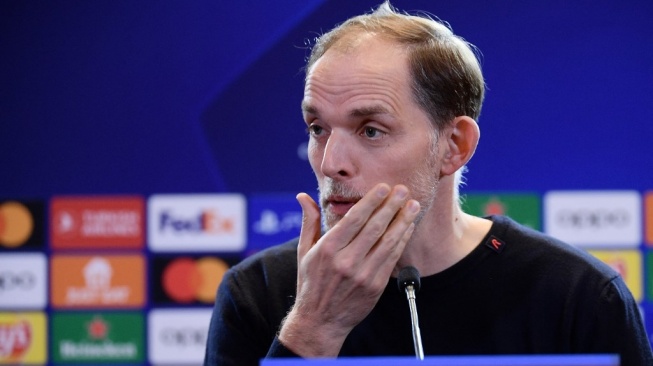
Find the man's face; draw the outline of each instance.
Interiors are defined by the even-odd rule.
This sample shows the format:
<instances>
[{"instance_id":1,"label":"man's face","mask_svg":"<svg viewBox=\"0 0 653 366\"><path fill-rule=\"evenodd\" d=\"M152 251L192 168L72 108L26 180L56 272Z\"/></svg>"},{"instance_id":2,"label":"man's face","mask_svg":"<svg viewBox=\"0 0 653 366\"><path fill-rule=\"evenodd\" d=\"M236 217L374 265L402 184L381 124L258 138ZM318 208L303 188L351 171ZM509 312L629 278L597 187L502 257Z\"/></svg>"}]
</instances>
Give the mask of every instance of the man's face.
<instances>
[{"instance_id":1,"label":"man's face","mask_svg":"<svg viewBox=\"0 0 653 366\"><path fill-rule=\"evenodd\" d=\"M414 102L412 92L407 60L405 51L397 46L368 34L357 35L356 45L345 50L341 47L329 49L310 69L307 78L302 106L304 118L310 135L308 151L309 160L318 181L324 229L332 228L364 194L378 183L403 184L409 188L412 197L420 202L423 211L421 216L431 207L437 186L439 171L439 158L433 128L426 113Z\"/></svg>"}]
</instances>

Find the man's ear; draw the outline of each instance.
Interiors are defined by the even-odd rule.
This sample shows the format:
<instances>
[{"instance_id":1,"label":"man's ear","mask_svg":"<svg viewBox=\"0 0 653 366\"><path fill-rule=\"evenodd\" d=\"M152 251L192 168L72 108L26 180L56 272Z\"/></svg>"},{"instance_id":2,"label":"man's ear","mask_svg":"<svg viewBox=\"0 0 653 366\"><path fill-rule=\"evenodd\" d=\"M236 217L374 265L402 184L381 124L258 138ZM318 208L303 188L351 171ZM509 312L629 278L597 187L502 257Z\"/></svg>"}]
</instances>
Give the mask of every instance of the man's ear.
<instances>
[{"instance_id":1,"label":"man's ear","mask_svg":"<svg viewBox=\"0 0 653 366\"><path fill-rule=\"evenodd\" d=\"M459 116L454 119L449 128L446 129L446 133L440 137L441 139L442 147L446 149L442 162L441 171L441 176L451 175L466 164L470 160L474 153L480 137L480 131L478 125L475 120L467 116Z\"/></svg>"}]
</instances>

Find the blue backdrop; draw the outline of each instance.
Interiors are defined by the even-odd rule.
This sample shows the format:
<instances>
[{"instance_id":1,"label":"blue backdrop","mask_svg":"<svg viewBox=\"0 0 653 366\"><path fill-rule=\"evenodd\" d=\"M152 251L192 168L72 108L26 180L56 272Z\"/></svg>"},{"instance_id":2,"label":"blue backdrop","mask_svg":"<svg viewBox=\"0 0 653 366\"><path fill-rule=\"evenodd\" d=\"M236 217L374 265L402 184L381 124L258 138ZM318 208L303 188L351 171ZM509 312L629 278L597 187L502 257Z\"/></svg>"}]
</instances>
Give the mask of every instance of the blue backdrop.
<instances>
[{"instance_id":1,"label":"blue backdrop","mask_svg":"<svg viewBox=\"0 0 653 366\"><path fill-rule=\"evenodd\" d=\"M46 198L56 194L190 192L294 192L316 188L308 163L299 152L306 139L300 109L306 41L348 17L371 9L379 1L187 1L17 1L0 2L0 195L4 197ZM446 1L396 0L393 4L403 10L425 10L451 23L454 31L479 47L483 54L483 66L489 89L480 122L482 134L479 150L469 166L468 185L469 190L630 189L646 190L653 186L653 170L649 168L649 143L653 133L653 1L574 0L489 2L476 0Z\"/></svg>"},{"instance_id":2,"label":"blue backdrop","mask_svg":"<svg viewBox=\"0 0 653 366\"><path fill-rule=\"evenodd\" d=\"M265 230L264 210L279 214L282 226L297 231L301 216L286 205L299 190L314 193L317 186L304 152L307 137L300 110L303 88L303 66L311 39L347 18L370 10L382 0L175 1L89 0L0 0L0 202L16 199L33 206L34 219L42 223L48 220L45 207L55 195L133 195L146 198L159 193L243 193L248 199L250 239L245 255L269 245L280 236ZM653 191L653 170L650 166L653 123L653 0L550 0L546 1L424 0L396 0L392 4L405 11L423 10L450 23L455 32L480 48L488 90L479 122L482 136L478 150L470 164L465 192L530 192L537 198L551 190L618 190ZM156 291L160 259L142 249L151 268L148 286ZM653 329L652 285L647 282L647 302L644 306L649 334ZM41 230L30 239L43 247L46 255L52 254L49 239ZM653 253L642 243L648 273L653 269ZM195 326L201 344L207 321ZM142 310L144 315L157 300L149 299ZM49 315L53 309L48 304L43 310ZM251 237L258 224L260 235ZM201 358L203 344L195 349ZM31 241L22 250L33 250Z\"/></svg>"}]
</instances>

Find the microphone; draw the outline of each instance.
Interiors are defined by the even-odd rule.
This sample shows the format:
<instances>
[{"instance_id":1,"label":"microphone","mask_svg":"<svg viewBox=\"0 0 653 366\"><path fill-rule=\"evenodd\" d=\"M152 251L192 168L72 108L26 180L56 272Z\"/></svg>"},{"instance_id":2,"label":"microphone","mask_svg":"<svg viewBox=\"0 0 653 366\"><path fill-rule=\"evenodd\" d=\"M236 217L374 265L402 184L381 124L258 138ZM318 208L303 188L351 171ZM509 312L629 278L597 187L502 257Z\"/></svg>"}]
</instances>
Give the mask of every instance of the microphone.
<instances>
[{"instance_id":1,"label":"microphone","mask_svg":"<svg viewBox=\"0 0 653 366\"><path fill-rule=\"evenodd\" d=\"M397 278L399 290L401 291L405 291L409 304L411 317L413 340L416 357L420 360L424 360L424 355L422 345L417 312L415 300L416 296L416 292L420 290L420 276L418 270L412 266L406 266L400 270Z\"/></svg>"}]
</instances>

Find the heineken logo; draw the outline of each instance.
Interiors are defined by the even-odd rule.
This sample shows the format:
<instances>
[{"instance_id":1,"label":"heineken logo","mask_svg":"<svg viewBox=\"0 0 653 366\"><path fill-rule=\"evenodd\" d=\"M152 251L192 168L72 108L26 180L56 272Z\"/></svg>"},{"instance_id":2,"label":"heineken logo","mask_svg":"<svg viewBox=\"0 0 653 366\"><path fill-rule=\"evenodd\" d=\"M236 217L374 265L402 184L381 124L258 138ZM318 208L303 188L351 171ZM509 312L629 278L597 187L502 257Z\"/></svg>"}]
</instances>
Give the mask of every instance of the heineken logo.
<instances>
[{"instance_id":1,"label":"heineken logo","mask_svg":"<svg viewBox=\"0 0 653 366\"><path fill-rule=\"evenodd\" d=\"M478 216L505 215L520 223L537 230L541 228L541 200L540 196L536 194L516 193L492 193L488 194L468 193L461 197L463 210L467 213Z\"/></svg>"},{"instance_id":2,"label":"heineken logo","mask_svg":"<svg viewBox=\"0 0 653 366\"><path fill-rule=\"evenodd\" d=\"M505 205L501 202L496 199L493 199L485 204L484 209L484 215L504 215L505 213Z\"/></svg>"},{"instance_id":3,"label":"heineken logo","mask_svg":"<svg viewBox=\"0 0 653 366\"><path fill-rule=\"evenodd\" d=\"M138 362L144 360L144 324L142 315L136 312L127 313L75 314L71 313L61 313L53 315L54 360L62 362L74 362L78 361L89 362Z\"/></svg>"},{"instance_id":4,"label":"heineken logo","mask_svg":"<svg viewBox=\"0 0 653 366\"><path fill-rule=\"evenodd\" d=\"M77 343L69 341L62 341L60 345L60 353L63 358L71 360L72 359L96 359L98 358L114 360L131 360L137 356L138 352L135 345L130 343L115 343L111 342L95 343L85 342Z\"/></svg>"},{"instance_id":5,"label":"heineken logo","mask_svg":"<svg viewBox=\"0 0 653 366\"><path fill-rule=\"evenodd\" d=\"M106 322L99 316L95 316L93 320L89 323L87 328L89 337L96 340L100 339L105 339L107 335L108 330L108 326Z\"/></svg>"}]
</instances>

